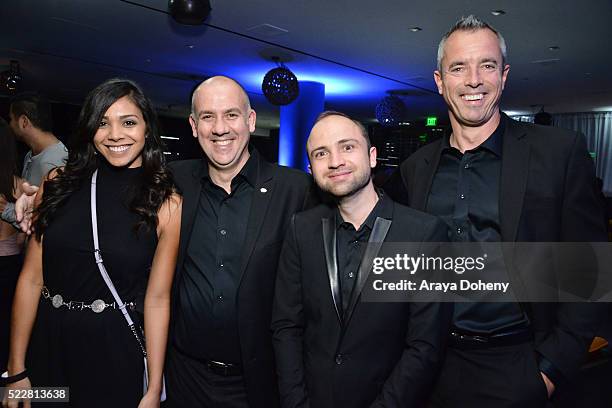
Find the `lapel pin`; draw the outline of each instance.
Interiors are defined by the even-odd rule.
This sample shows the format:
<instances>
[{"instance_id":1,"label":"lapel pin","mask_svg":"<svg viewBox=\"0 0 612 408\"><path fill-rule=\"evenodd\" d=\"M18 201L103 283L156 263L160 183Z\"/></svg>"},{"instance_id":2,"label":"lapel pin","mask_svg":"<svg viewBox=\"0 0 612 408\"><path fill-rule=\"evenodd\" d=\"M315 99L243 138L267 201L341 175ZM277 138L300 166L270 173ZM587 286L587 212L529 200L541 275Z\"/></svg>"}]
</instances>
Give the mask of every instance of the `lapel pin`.
<instances>
[{"instance_id":1,"label":"lapel pin","mask_svg":"<svg viewBox=\"0 0 612 408\"><path fill-rule=\"evenodd\" d=\"M260 190L261 193L266 193L268 190L266 188L262 187Z\"/></svg>"}]
</instances>

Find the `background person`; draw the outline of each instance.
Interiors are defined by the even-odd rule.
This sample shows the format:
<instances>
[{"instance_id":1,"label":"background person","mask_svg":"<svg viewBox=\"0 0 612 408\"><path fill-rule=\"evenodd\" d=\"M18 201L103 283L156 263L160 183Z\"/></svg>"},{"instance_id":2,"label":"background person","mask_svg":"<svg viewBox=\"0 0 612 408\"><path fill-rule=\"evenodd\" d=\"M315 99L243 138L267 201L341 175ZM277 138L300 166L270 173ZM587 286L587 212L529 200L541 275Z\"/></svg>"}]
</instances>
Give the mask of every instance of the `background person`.
<instances>
[{"instance_id":1,"label":"background person","mask_svg":"<svg viewBox=\"0 0 612 408\"><path fill-rule=\"evenodd\" d=\"M37 188L51 170L64 164L68 156L67 148L52 132L53 125L50 105L47 99L38 93L21 93L11 99L9 108L10 126L17 139L27 144L30 148L25 157L21 177L33 188ZM16 221L14 203L8 203L0 197L0 211L2 220L12 223ZM23 188L29 189L29 185Z\"/></svg>"}]
</instances>

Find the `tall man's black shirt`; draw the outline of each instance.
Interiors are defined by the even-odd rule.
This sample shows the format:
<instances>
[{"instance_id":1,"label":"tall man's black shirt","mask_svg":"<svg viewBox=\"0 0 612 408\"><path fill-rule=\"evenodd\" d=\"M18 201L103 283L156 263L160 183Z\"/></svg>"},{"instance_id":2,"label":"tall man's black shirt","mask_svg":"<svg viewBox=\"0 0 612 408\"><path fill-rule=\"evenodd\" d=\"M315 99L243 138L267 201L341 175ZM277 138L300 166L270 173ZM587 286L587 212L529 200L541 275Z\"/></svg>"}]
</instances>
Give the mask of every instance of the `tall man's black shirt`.
<instances>
[{"instance_id":1,"label":"tall man's black shirt","mask_svg":"<svg viewBox=\"0 0 612 408\"><path fill-rule=\"evenodd\" d=\"M451 146L448 136L444 139L438 168L434 177L427 203L427 212L438 216L448 225L449 241L454 242L501 242L499 204L501 173L502 139L505 128L505 120L502 114L499 125L487 140L475 149L463 153ZM502 331L508 327L523 323L525 318L518 304L514 303L500 302L496 303L456 303L453 321L455 327L466 332L487 333ZM489 258L488 267L503 266L490 264L496 260ZM498 257L497 262L502 263L502 259Z\"/></svg>"},{"instance_id":2,"label":"tall man's black shirt","mask_svg":"<svg viewBox=\"0 0 612 408\"><path fill-rule=\"evenodd\" d=\"M207 170L202 178L202 188L191 237L187 249L182 278L178 285L178 304L175 345L180 351L196 359L218 361L237 364L241 361L236 305L238 287L240 280L241 257L258 170L256 158L253 153L238 175L232 180L230 194L212 182Z\"/></svg>"}]
</instances>

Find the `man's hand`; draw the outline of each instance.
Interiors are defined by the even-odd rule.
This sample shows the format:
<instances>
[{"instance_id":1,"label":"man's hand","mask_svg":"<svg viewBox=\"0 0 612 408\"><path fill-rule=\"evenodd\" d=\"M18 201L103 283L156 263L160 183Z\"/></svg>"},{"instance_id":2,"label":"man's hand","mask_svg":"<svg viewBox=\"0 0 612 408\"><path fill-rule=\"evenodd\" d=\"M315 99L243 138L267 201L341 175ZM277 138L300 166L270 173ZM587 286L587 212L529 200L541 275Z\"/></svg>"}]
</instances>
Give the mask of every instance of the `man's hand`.
<instances>
[{"instance_id":1,"label":"man's hand","mask_svg":"<svg viewBox=\"0 0 612 408\"><path fill-rule=\"evenodd\" d=\"M550 398L554 392L555 388L555 387L551 380L542 372L540 372L541 375L546 386L547 391L548 395L548 398Z\"/></svg>"},{"instance_id":2,"label":"man's hand","mask_svg":"<svg viewBox=\"0 0 612 408\"><path fill-rule=\"evenodd\" d=\"M32 186L25 181L22 185L22 195L17 200L15 204L16 219L20 226L22 231L29 235L31 234L32 214L36 194L39 188L36 186Z\"/></svg>"}]
</instances>

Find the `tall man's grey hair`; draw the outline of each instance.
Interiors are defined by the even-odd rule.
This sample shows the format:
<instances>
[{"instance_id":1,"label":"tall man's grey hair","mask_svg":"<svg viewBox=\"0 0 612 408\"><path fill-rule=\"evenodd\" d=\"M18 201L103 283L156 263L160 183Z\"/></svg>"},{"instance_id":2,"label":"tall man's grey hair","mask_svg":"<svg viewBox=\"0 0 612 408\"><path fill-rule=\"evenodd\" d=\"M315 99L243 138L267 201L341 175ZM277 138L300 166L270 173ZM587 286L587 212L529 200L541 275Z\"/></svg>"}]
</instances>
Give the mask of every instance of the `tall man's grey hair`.
<instances>
[{"instance_id":1,"label":"tall man's grey hair","mask_svg":"<svg viewBox=\"0 0 612 408\"><path fill-rule=\"evenodd\" d=\"M499 32L487 23L479 19L473 15L471 15L462 18L454 24L452 28L444 35L439 44L437 55L437 67L438 71L442 72L441 62L443 57L445 44L450 35L457 31L474 31L482 29L489 29L497 36L503 60L501 65L502 69L506 65L507 57L507 50L505 41L500 32Z\"/></svg>"}]
</instances>

